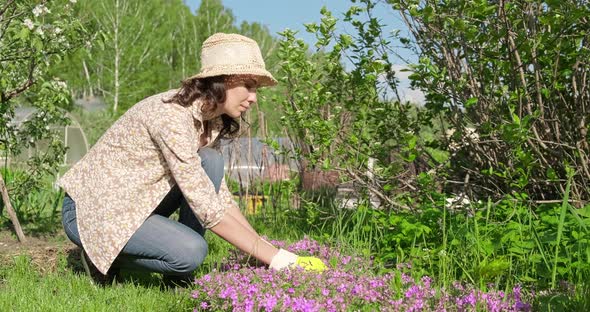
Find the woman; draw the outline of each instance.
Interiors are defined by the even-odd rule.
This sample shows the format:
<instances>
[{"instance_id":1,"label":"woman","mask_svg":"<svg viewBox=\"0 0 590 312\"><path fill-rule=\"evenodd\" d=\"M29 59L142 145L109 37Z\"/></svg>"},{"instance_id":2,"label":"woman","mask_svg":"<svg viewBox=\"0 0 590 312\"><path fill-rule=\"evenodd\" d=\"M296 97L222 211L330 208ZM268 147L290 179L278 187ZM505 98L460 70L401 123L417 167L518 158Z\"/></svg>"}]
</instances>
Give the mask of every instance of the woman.
<instances>
[{"instance_id":1,"label":"woman","mask_svg":"<svg viewBox=\"0 0 590 312\"><path fill-rule=\"evenodd\" d=\"M311 257L302 257L275 247L262 239L250 225L231 196L223 177L223 158L215 148L221 138L234 137L240 127L236 121L256 100L256 88L275 85L276 81L266 69L257 42L241 35L217 33L208 38L202 45L200 73L185 80L179 90L172 90L146 98L132 107L106 132L85 157L69 170L58 183L66 192L62 212L64 229L70 240L83 249L82 259L86 267L89 260L103 275L118 269L136 269L162 273L167 280L188 280L192 272L203 262L207 252L207 244L203 237L205 229L209 229L236 247L275 269L281 269L296 265L321 272L325 267L321 260ZM176 209L180 209L178 222L168 218Z\"/></svg>"}]
</instances>

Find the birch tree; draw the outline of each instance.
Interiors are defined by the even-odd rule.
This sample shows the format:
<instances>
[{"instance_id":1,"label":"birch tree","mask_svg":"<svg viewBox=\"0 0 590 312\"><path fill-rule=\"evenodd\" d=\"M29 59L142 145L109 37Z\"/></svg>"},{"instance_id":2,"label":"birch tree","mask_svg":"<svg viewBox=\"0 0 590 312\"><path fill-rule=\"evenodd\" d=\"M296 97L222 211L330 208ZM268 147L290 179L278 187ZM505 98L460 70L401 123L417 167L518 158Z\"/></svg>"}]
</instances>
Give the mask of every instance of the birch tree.
<instances>
[{"instance_id":1,"label":"birch tree","mask_svg":"<svg viewBox=\"0 0 590 312\"><path fill-rule=\"evenodd\" d=\"M112 0L110 1L100 1L98 10L94 11L94 19L98 24L104 37L105 45L97 52L102 54L97 64L97 69L102 75L104 85L99 84L98 88L106 97L111 99L113 112L117 112L123 93L133 93L132 88L135 83L131 78L133 74L142 69L152 55L152 45L154 38L148 35L151 30L161 24L161 20L148 18L149 7L144 1Z\"/></svg>"},{"instance_id":2,"label":"birch tree","mask_svg":"<svg viewBox=\"0 0 590 312\"><path fill-rule=\"evenodd\" d=\"M84 93L101 95L110 106L113 112L119 113L146 96L177 85L179 81L186 73L194 71L198 65L194 53L199 41L198 37L192 37L196 22L188 7L180 0L170 1L106 0L99 2L85 2L78 12L79 17L94 25L95 37L90 50L75 57L65 70L70 78L78 82L74 84L81 89L92 91Z\"/></svg>"},{"instance_id":3,"label":"birch tree","mask_svg":"<svg viewBox=\"0 0 590 312\"><path fill-rule=\"evenodd\" d=\"M196 12L196 23L198 31L197 35L201 42L211 35L218 32L238 32L238 29L235 25L235 18L231 10L227 8L225 8L220 0L203 0Z\"/></svg>"}]
</instances>

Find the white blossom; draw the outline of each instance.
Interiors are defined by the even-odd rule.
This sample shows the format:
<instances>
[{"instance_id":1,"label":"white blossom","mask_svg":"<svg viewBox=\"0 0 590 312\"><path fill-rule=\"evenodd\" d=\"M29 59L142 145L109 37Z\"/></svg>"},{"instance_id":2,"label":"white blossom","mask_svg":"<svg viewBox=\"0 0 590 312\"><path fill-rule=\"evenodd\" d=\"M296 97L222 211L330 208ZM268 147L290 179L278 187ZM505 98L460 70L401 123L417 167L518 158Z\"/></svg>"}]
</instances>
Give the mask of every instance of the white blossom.
<instances>
[{"instance_id":1,"label":"white blossom","mask_svg":"<svg viewBox=\"0 0 590 312\"><path fill-rule=\"evenodd\" d=\"M50 13L50 11L45 5L41 4L39 4L34 8L32 12L35 16L36 17L49 13Z\"/></svg>"},{"instance_id":2,"label":"white blossom","mask_svg":"<svg viewBox=\"0 0 590 312\"><path fill-rule=\"evenodd\" d=\"M38 27L35 32L40 35L43 36L44 34L44 32L41 27Z\"/></svg>"},{"instance_id":3,"label":"white blossom","mask_svg":"<svg viewBox=\"0 0 590 312\"><path fill-rule=\"evenodd\" d=\"M71 2L69 3L76 4L77 2L77 0L68 0Z\"/></svg>"},{"instance_id":4,"label":"white blossom","mask_svg":"<svg viewBox=\"0 0 590 312\"><path fill-rule=\"evenodd\" d=\"M67 87L67 86L66 82L62 81L57 81L55 82L58 87L64 89L68 88Z\"/></svg>"},{"instance_id":5,"label":"white blossom","mask_svg":"<svg viewBox=\"0 0 590 312\"><path fill-rule=\"evenodd\" d=\"M470 200L463 194L459 194L458 196L455 196L451 198L446 198L445 201L446 201L445 206L447 209L454 208L462 208L471 204Z\"/></svg>"},{"instance_id":6,"label":"white blossom","mask_svg":"<svg viewBox=\"0 0 590 312\"><path fill-rule=\"evenodd\" d=\"M33 22L29 19L28 18L24 20L23 24L28 28L31 30L33 30L34 26Z\"/></svg>"},{"instance_id":7,"label":"white blossom","mask_svg":"<svg viewBox=\"0 0 590 312\"><path fill-rule=\"evenodd\" d=\"M61 28L57 27L56 26L53 30L53 31L55 34L59 34L63 32L63 30Z\"/></svg>"}]
</instances>

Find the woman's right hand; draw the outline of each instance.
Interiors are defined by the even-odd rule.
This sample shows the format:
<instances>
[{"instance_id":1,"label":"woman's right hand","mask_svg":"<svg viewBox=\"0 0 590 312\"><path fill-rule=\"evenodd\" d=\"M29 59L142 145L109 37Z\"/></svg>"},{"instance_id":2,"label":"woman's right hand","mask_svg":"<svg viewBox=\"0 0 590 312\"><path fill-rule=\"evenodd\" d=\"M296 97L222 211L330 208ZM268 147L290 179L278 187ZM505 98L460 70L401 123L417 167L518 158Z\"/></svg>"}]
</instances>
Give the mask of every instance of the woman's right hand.
<instances>
[{"instance_id":1,"label":"woman's right hand","mask_svg":"<svg viewBox=\"0 0 590 312\"><path fill-rule=\"evenodd\" d=\"M278 249L271 244L260 237L245 220L241 222L239 216L235 217L230 213L226 213L217 225L211 227L211 231L218 235L242 251L269 265L270 268L278 270L294 266L298 266L308 271L322 272L327 269L324 263L320 259L313 257L300 257L295 254L282 249Z\"/></svg>"},{"instance_id":2,"label":"woman's right hand","mask_svg":"<svg viewBox=\"0 0 590 312\"><path fill-rule=\"evenodd\" d=\"M314 257L302 257L290 252L283 249L279 249L279 251L273 258L269 266L272 269L279 270L295 266L299 266L307 271L311 271L315 272L320 273L327 269L326 265L325 265L321 259Z\"/></svg>"}]
</instances>

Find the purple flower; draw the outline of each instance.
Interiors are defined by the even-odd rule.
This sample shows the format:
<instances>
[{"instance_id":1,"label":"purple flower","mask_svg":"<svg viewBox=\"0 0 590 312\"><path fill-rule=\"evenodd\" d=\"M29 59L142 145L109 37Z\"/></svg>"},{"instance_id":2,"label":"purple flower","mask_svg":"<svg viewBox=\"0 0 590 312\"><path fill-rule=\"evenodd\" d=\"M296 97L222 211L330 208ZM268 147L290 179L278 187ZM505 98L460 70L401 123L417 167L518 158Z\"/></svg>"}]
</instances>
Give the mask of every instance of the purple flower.
<instances>
[{"instance_id":1,"label":"purple flower","mask_svg":"<svg viewBox=\"0 0 590 312\"><path fill-rule=\"evenodd\" d=\"M413 279L408 275L404 273L401 273L401 276L403 283L408 284L413 282Z\"/></svg>"},{"instance_id":2,"label":"purple flower","mask_svg":"<svg viewBox=\"0 0 590 312\"><path fill-rule=\"evenodd\" d=\"M357 310L403 311L473 311L475 307L482 307L492 312L509 311L530 311L531 305L525 301L535 296L532 292L523 292L520 285L515 286L509 294L498 290L479 291L472 285L455 282L449 291L444 288L433 288L434 282L432 278L427 276L419 276L411 270L411 264L400 264L398 271L380 275L374 274L372 259L349 255L345 255L334 249L307 238L289 246L283 243L287 249L303 253L313 254L323 260L331 259L335 267L321 274L312 273L299 269L276 271L248 264L248 257L236 251L217 265L227 270L213 271L195 280L195 290L189 295L197 301L195 311L209 310L260 311L334 311ZM398 275L402 282L400 286Z\"/></svg>"},{"instance_id":3,"label":"purple flower","mask_svg":"<svg viewBox=\"0 0 590 312\"><path fill-rule=\"evenodd\" d=\"M430 288L431 283L432 279L430 277L426 276L423 276L421 280L426 289Z\"/></svg>"},{"instance_id":4,"label":"purple flower","mask_svg":"<svg viewBox=\"0 0 590 312\"><path fill-rule=\"evenodd\" d=\"M412 285L405 293L405 297L408 298L412 298L421 297L421 291L419 287L415 285Z\"/></svg>"},{"instance_id":5,"label":"purple flower","mask_svg":"<svg viewBox=\"0 0 590 312\"><path fill-rule=\"evenodd\" d=\"M472 291L464 298L464 303L473 306L471 307L475 307L477 302L476 298L475 293L476 292Z\"/></svg>"},{"instance_id":6,"label":"purple flower","mask_svg":"<svg viewBox=\"0 0 590 312\"><path fill-rule=\"evenodd\" d=\"M276 296L272 296L268 294L267 293L261 301L261 307L265 309L265 311L270 312L272 311L277 304L278 302L278 300Z\"/></svg>"}]
</instances>

